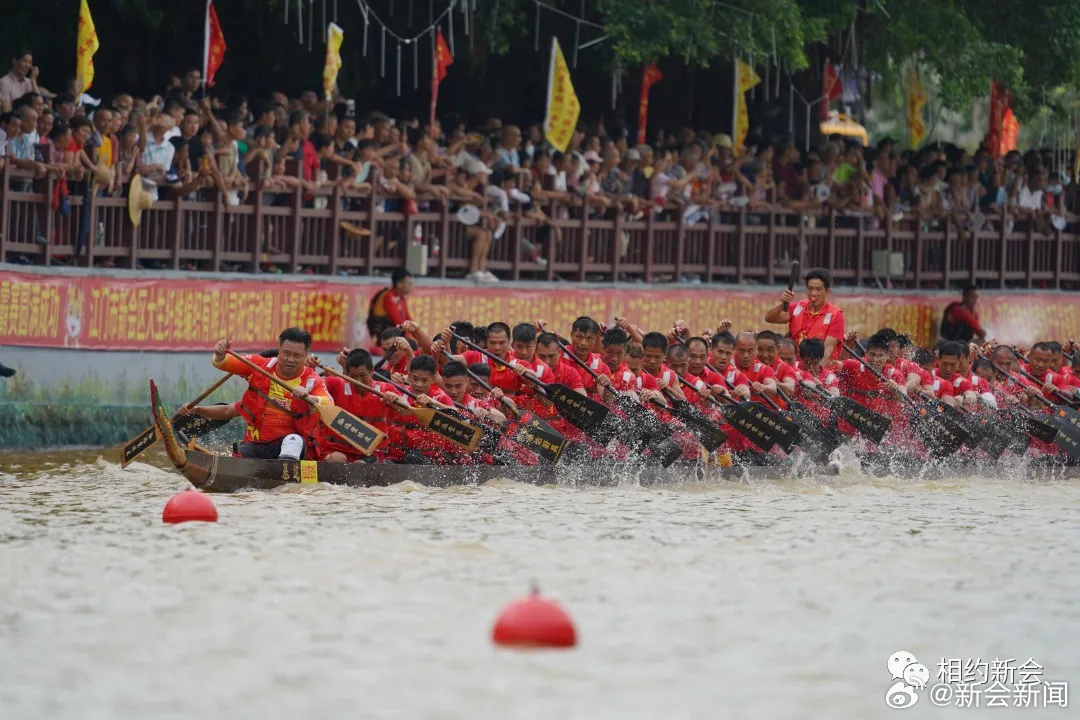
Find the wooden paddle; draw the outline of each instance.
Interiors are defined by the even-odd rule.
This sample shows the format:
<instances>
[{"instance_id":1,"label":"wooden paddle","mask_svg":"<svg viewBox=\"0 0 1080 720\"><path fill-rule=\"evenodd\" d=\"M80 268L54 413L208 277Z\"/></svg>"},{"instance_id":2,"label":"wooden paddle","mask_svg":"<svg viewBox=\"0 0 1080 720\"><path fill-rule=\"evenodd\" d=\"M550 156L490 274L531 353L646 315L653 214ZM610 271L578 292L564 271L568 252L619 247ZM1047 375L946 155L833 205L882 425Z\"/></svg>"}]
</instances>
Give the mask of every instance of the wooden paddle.
<instances>
[{"instance_id":1,"label":"wooden paddle","mask_svg":"<svg viewBox=\"0 0 1080 720\"><path fill-rule=\"evenodd\" d=\"M911 417L911 423L920 439L933 456L942 457L952 454L964 443L968 436L967 431L948 417L943 403L936 401L929 403L920 403L903 393L899 393L899 397L909 405L914 411ZM864 358L845 345L847 352L887 386L888 380ZM856 345L861 349L861 343Z\"/></svg>"},{"instance_id":2,"label":"wooden paddle","mask_svg":"<svg viewBox=\"0 0 1080 720\"><path fill-rule=\"evenodd\" d=\"M543 391L559 413L576 426L585 431L598 428L608 416L609 408L561 384L555 383L545 383L527 372L520 376ZM475 350L499 365L508 366L508 362L501 359L468 340L456 334L452 334L452 337L471 349Z\"/></svg>"},{"instance_id":3,"label":"wooden paddle","mask_svg":"<svg viewBox=\"0 0 1080 720\"><path fill-rule=\"evenodd\" d=\"M501 396L500 401L515 417L519 423L513 440L553 463L557 463L566 448L574 445L568 439L545 422L531 413L523 412L508 398ZM466 372L471 379L490 393L493 387L466 367Z\"/></svg>"},{"instance_id":4,"label":"wooden paddle","mask_svg":"<svg viewBox=\"0 0 1080 720\"><path fill-rule=\"evenodd\" d=\"M411 413L419 424L469 452L473 452L483 435L482 429L452 416L438 409L423 407L414 407L395 401L395 406ZM386 399L388 395L374 387L368 385L345 374L334 370L317 361L315 365L324 371L382 399ZM410 391L406 391L412 398L417 397ZM394 384L398 389L405 390L400 386Z\"/></svg>"},{"instance_id":5,"label":"wooden paddle","mask_svg":"<svg viewBox=\"0 0 1080 720\"><path fill-rule=\"evenodd\" d=\"M321 420L328 429L362 454L369 457L386 436L384 432L349 413L338 406L321 404L308 396L302 399L318 413ZM248 367L253 371L265 377L291 394L293 388L275 375L229 349L226 353Z\"/></svg>"},{"instance_id":6,"label":"wooden paddle","mask_svg":"<svg viewBox=\"0 0 1080 720\"><path fill-rule=\"evenodd\" d=\"M151 425L124 446L121 455L121 468L125 467L131 463L143 452L156 442L157 436L155 429L155 425ZM171 422L176 430L184 429L184 434L190 437L197 437L201 434L222 426L223 422L216 423L197 416L187 416L177 413L172 416ZM232 375L227 373L187 405L191 406L196 405L220 388ZM202 425L199 421L206 423L206 427L200 431L195 430L195 424ZM183 428L176 427L182 424Z\"/></svg>"},{"instance_id":7,"label":"wooden paddle","mask_svg":"<svg viewBox=\"0 0 1080 720\"><path fill-rule=\"evenodd\" d=\"M802 386L819 396L830 410L853 427L863 436L875 444L880 444L891 428L892 419L860 404L851 398L840 396L835 396L803 380Z\"/></svg>"},{"instance_id":8,"label":"wooden paddle","mask_svg":"<svg viewBox=\"0 0 1080 720\"><path fill-rule=\"evenodd\" d=\"M800 261L797 260L792 263L787 288L789 291L793 291L795 285L798 280L800 271ZM790 309L790 303L785 303L784 312L788 312Z\"/></svg>"}]
</instances>

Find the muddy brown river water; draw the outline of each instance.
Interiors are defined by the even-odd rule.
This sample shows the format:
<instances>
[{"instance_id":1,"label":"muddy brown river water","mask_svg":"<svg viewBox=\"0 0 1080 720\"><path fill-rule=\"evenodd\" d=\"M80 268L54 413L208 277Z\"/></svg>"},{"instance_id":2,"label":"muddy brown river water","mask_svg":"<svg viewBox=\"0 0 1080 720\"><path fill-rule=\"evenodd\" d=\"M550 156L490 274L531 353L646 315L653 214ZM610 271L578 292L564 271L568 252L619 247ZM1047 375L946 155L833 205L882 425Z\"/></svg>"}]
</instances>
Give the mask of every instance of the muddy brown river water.
<instances>
[{"instance_id":1,"label":"muddy brown river water","mask_svg":"<svg viewBox=\"0 0 1080 720\"><path fill-rule=\"evenodd\" d=\"M94 718L870 718L894 716L884 697L893 681L886 661L895 651L908 651L930 670L930 685L939 684L939 660L1033 660L1045 669L1041 680L1080 682L1080 483L966 477L934 482L870 479L851 469L831 479L588 489L528 486L509 482L440 490L411 484L364 490L320 485L214 497L221 517L217 524L162 525L161 508L185 482L177 473L143 462L121 471L112 450L0 455L0 719ZM572 651L520 652L493 648L489 634L499 608L525 593L534 579L575 617L581 645ZM900 717L1078 717L1074 706L1032 709L935 707L927 689Z\"/></svg>"}]
</instances>

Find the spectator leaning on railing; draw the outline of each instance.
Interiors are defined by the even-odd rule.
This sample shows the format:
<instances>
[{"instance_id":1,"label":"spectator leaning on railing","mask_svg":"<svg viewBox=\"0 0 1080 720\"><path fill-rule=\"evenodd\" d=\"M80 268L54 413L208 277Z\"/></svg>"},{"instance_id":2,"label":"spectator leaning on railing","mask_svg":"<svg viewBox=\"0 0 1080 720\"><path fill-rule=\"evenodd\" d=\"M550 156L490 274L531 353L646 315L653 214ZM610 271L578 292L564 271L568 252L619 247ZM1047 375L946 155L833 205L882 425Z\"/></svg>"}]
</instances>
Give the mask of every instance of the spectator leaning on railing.
<instances>
[{"instance_id":1,"label":"spectator leaning on railing","mask_svg":"<svg viewBox=\"0 0 1080 720\"><path fill-rule=\"evenodd\" d=\"M470 133L461 118L450 116L428 128L413 117L395 120L380 112L355 112L350 101L327 102L308 90L293 100L278 91L268 98L198 99L202 75L195 69L176 75L165 94L145 100L121 93L95 107L80 106L68 91L55 96L39 86L31 54L18 49L0 85L0 159L14 171L9 189L42 191L47 178L64 179L83 197L122 196L134 175L140 176L155 199L215 200L221 193L227 206L252 203L256 188L264 205L291 205L289 193L299 192L303 208L330 208L330 189L340 189L340 210L412 214L476 206L477 218L463 231L469 243L467 277L478 282L498 281L486 266L493 246L501 257L517 253L527 271L542 270L558 247L566 228L581 219L632 222L680 219L684 228L706 223L764 225L773 211L777 225L876 229L921 224L925 231L948 230L963 242L980 230L1017 229L1048 237L1069 219L1060 172L1072 159L1046 152L1012 153L1001 159L948 146L900 152L888 137L872 148L837 137L803 154L787 137L773 143L759 137L746 138L746 150L736 158L731 136L684 128L675 134L660 132L652 145L629 146L625 127L608 124L576 128L566 153L552 152L536 124L519 125L488 117L479 132ZM339 228L352 240L369 236L374 256L404 258L404 224L374 221L369 227L343 222ZM289 251L281 228L271 223L262 242L272 256ZM617 236L618 259L626 261L631 237L625 229ZM38 212L33 225L36 240L46 243ZM935 247L927 256L931 264L944 261ZM536 229L510 232L519 221ZM79 232L93 225L84 215Z\"/></svg>"}]
</instances>

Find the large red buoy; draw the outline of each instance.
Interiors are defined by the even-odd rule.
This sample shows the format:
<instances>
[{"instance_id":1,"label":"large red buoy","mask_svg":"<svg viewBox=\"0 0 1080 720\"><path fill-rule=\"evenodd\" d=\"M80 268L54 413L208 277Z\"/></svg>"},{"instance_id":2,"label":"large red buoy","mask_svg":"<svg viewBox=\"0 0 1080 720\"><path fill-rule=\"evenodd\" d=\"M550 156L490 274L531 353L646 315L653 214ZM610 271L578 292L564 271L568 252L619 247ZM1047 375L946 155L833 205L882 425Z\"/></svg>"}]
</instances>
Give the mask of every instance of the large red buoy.
<instances>
[{"instance_id":1,"label":"large red buoy","mask_svg":"<svg viewBox=\"0 0 1080 720\"><path fill-rule=\"evenodd\" d=\"M162 519L164 523L173 524L191 521L214 522L218 521L218 513L212 501L204 493L194 490L186 490L172 497L168 502L163 510Z\"/></svg>"},{"instance_id":2,"label":"large red buoy","mask_svg":"<svg viewBox=\"0 0 1080 720\"><path fill-rule=\"evenodd\" d=\"M514 601L499 614L493 629L492 638L496 645L519 647L543 647L566 648L576 646L576 631L572 620L559 604L552 600L541 597L535 584L529 597Z\"/></svg>"}]
</instances>

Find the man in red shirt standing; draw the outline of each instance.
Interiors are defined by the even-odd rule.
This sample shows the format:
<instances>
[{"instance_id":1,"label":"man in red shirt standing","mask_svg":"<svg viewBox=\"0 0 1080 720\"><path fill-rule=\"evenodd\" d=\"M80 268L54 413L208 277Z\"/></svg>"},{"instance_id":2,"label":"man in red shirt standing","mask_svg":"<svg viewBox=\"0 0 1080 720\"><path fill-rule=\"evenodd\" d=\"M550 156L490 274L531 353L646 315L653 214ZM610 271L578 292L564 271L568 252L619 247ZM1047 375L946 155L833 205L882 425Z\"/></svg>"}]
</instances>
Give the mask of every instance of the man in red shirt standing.
<instances>
[{"instance_id":1,"label":"man in red shirt standing","mask_svg":"<svg viewBox=\"0 0 1080 720\"><path fill-rule=\"evenodd\" d=\"M828 302L832 281L830 273L826 269L817 268L809 271L806 276L807 299L800 301L794 305L790 305L794 298L792 291L786 288L782 294L779 304L768 311L764 322L776 324L788 324L790 337L797 343L808 338L821 339L825 342L826 358L838 359L841 353L845 329L842 310L837 306Z\"/></svg>"}]
</instances>

